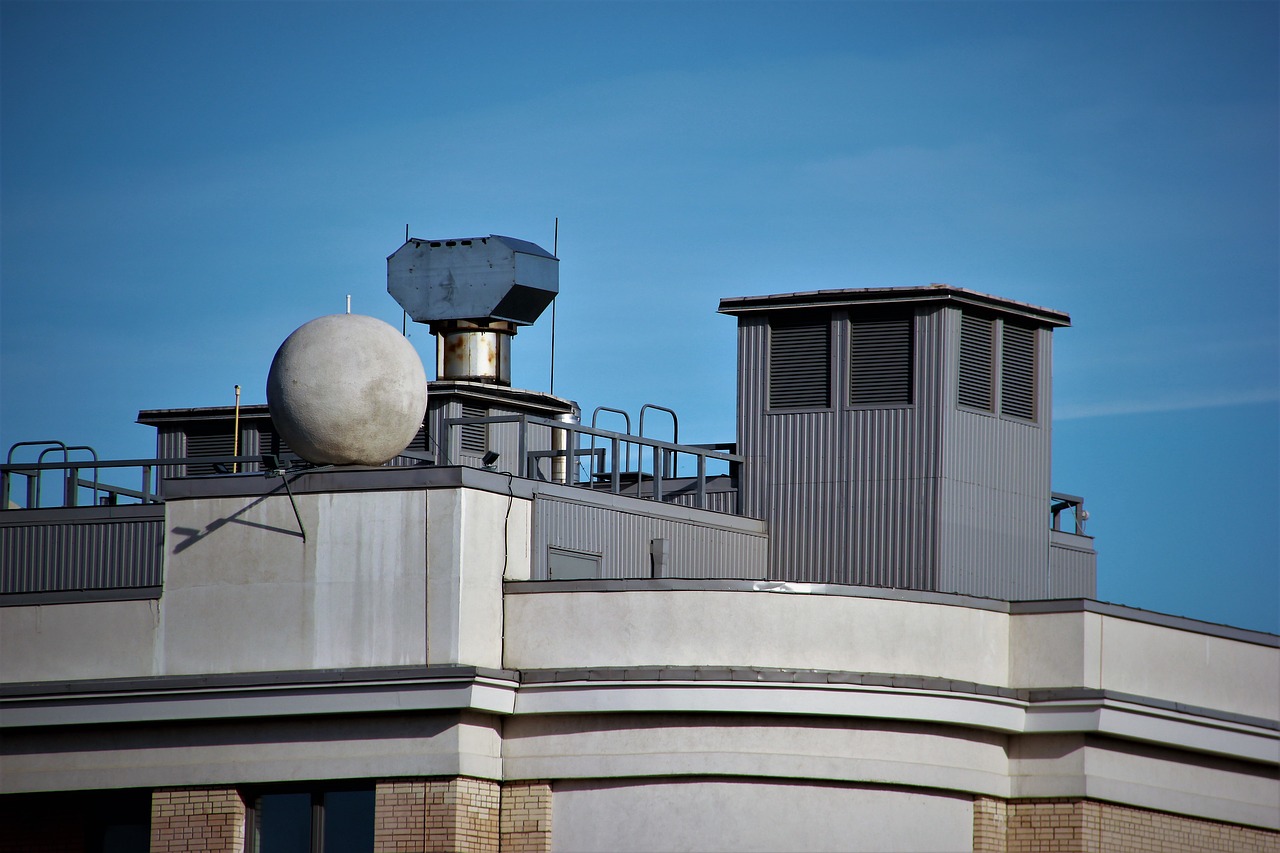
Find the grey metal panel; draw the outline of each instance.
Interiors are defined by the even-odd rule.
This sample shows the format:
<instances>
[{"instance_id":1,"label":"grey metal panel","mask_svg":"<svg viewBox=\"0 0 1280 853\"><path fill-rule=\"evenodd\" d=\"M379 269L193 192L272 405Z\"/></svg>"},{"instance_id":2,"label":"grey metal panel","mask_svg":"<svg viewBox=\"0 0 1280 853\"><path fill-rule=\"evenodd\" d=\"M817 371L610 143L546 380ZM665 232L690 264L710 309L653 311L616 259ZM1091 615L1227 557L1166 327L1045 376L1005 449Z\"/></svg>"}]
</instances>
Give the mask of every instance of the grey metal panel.
<instances>
[{"instance_id":1,"label":"grey metal panel","mask_svg":"<svg viewBox=\"0 0 1280 853\"><path fill-rule=\"evenodd\" d=\"M915 305L912 406L852 407L837 389L830 410L780 413L768 411L768 310L739 315L739 452L746 458L741 475L740 509L744 514L769 520L773 539L769 577L800 581L900 587L1012 599L1040 598L1053 594L1087 594L1093 582L1083 566L1050 583L1047 501L1050 494L1051 331L1036 329L1034 421L960 409L957 396L962 312L958 303L929 302ZM831 388L849 388L848 322L863 317L857 304L832 305ZM1000 390L997 374L993 391L998 401ZM1025 397L1018 409L1028 411Z\"/></svg>"},{"instance_id":2,"label":"grey metal panel","mask_svg":"<svg viewBox=\"0 0 1280 853\"><path fill-rule=\"evenodd\" d=\"M1049 552L1049 582L1048 597L1053 599L1066 598L1096 598L1096 566L1097 556L1092 546L1092 538L1061 531L1052 531Z\"/></svg>"},{"instance_id":3,"label":"grey metal panel","mask_svg":"<svg viewBox=\"0 0 1280 853\"><path fill-rule=\"evenodd\" d=\"M416 322L494 318L523 325L532 324L558 293L558 259L533 243L497 235L485 237L439 240L410 239L388 258L388 291Z\"/></svg>"},{"instance_id":4,"label":"grey metal panel","mask_svg":"<svg viewBox=\"0 0 1280 853\"><path fill-rule=\"evenodd\" d=\"M0 594L160 586L162 574L163 509L159 508L148 517L95 520L72 519L61 523L11 523L0 525Z\"/></svg>"},{"instance_id":5,"label":"grey metal panel","mask_svg":"<svg viewBox=\"0 0 1280 853\"><path fill-rule=\"evenodd\" d=\"M1042 415L1039 423L959 409L954 382L945 387L943 479L938 509L938 590L1011 599L1031 599L1049 596L1047 500L1050 493L1051 436L1047 400L1051 390L1050 331L1041 328L1037 333L1041 356L1037 359L1037 410ZM950 332L954 339L959 333L960 313L952 309Z\"/></svg>"},{"instance_id":6,"label":"grey metal panel","mask_svg":"<svg viewBox=\"0 0 1280 853\"><path fill-rule=\"evenodd\" d=\"M652 578L651 545L653 539L667 539L670 544L670 556L662 576L700 578L765 578L767 538L761 531L753 533L680 519L675 513L689 511L674 508L671 514L663 513L660 504L647 503L633 512L610 505L564 500L538 495L534 502L534 578L548 578L547 557L549 547L601 557L601 578Z\"/></svg>"},{"instance_id":7,"label":"grey metal panel","mask_svg":"<svg viewBox=\"0 0 1280 853\"><path fill-rule=\"evenodd\" d=\"M936 393L941 380L937 366L942 308L924 307L913 322L915 354L913 366L914 405L851 408L843 389L849 388L849 328L845 312L833 314L832 379L837 404L829 411L765 414L762 366L768 344L759 319L743 316L740 328L739 449L745 457L741 505L745 514L757 514L772 521L773 544L770 576L789 580L933 589L932 507L936 499L938 444Z\"/></svg>"}]
</instances>

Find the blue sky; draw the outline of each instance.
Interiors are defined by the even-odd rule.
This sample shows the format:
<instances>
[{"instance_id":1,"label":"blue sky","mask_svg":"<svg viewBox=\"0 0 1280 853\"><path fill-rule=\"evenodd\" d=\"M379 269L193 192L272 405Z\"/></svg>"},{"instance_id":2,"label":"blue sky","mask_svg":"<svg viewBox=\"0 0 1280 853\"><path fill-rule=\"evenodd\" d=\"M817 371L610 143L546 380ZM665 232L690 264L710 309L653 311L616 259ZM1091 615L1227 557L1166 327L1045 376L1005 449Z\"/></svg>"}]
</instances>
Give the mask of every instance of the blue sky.
<instances>
[{"instance_id":1,"label":"blue sky","mask_svg":"<svg viewBox=\"0 0 1280 853\"><path fill-rule=\"evenodd\" d=\"M561 218L556 390L586 408L662 403L680 411L682 439L731 440L734 428L734 321L714 313L719 297L775 292L945 282L1070 312L1075 326L1055 334L1055 489L1086 496L1099 551L1100 599L1280 633L1280 45L1280 6L1274 3L1 3L0 40L0 444L53 437L119 458L150 455L152 432L133 423L138 409L230 404L239 383L248 402L263 402L266 371L278 343L302 322L345 307L400 324L400 309L385 292L385 259L404 238L509 234L550 246L556 216ZM516 337L515 384L546 390L550 329L545 320ZM424 328L410 337L431 364L432 341Z\"/></svg>"}]
</instances>

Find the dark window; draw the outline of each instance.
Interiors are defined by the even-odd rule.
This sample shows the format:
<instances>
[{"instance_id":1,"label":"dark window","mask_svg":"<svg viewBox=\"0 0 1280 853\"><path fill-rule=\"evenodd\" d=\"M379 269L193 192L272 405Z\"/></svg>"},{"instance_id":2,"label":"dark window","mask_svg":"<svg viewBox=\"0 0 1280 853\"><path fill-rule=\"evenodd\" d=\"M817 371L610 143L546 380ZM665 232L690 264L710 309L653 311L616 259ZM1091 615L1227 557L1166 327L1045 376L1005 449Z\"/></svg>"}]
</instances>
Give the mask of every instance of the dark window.
<instances>
[{"instance_id":1,"label":"dark window","mask_svg":"<svg viewBox=\"0 0 1280 853\"><path fill-rule=\"evenodd\" d=\"M769 409L804 408L827 408L830 404L830 356L829 323L826 316L811 315L801 318L779 318L771 321L769 359Z\"/></svg>"},{"instance_id":2,"label":"dark window","mask_svg":"<svg viewBox=\"0 0 1280 853\"><path fill-rule=\"evenodd\" d=\"M885 406L910 404L912 400L912 321L910 317L856 320L850 322L850 384L849 403L855 406Z\"/></svg>"},{"instance_id":3,"label":"dark window","mask_svg":"<svg viewBox=\"0 0 1280 853\"><path fill-rule=\"evenodd\" d=\"M375 795L372 789L351 790L299 791L261 794L253 800L252 843L250 849L255 853L333 853L372 853L374 846L374 823Z\"/></svg>"},{"instance_id":4,"label":"dark window","mask_svg":"<svg viewBox=\"0 0 1280 853\"><path fill-rule=\"evenodd\" d=\"M461 450L466 453L483 454L488 451L488 424L463 424L461 428ZM488 416L487 409L463 405L461 417L466 418L482 418Z\"/></svg>"},{"instance_id":5,"label":"dark window","mask_svg":"<svg viewBox=\"0 0 1280 853\"><path fill-rule=\"evenodd\" d=\"M1004 323L1002 333L1001 356L1001 414L1028 420L1035 420L1036 330L1014 326Z\"/></svg>"},{"instance_id":6,"label":"dark window","mask_svg":"<svg viewBox=\"0 0 1280 853\"><path fill-rule=\"evenodd\" d=\"M962 313L960 345L958 392L958 400L961 405L994 412L994 320Z\"/></svg>"}]
</instances>

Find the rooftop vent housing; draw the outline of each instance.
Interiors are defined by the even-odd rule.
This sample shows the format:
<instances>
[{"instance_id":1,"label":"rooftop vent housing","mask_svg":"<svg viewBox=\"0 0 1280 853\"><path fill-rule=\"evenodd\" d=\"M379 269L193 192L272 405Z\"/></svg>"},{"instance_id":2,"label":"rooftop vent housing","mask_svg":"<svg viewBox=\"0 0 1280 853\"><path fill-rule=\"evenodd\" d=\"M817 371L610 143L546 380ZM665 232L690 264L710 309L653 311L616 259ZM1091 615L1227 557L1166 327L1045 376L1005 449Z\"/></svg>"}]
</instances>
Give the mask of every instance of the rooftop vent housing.
<instances>
[{"instance_id":1,"label":"rooftop vent housing","mask_svg":"<svg viewBox=\"0 0 1280 853\"><path fill-rule=\"evenodd\" d=\"M510 341L519 326L532 324L558 294L558 259L531 242L493 234L487 237L448 239L410 239L388 258L388 291L414 321L428 324L437 338L437 378L510 385Z\"/></svg>"}]
</instances>

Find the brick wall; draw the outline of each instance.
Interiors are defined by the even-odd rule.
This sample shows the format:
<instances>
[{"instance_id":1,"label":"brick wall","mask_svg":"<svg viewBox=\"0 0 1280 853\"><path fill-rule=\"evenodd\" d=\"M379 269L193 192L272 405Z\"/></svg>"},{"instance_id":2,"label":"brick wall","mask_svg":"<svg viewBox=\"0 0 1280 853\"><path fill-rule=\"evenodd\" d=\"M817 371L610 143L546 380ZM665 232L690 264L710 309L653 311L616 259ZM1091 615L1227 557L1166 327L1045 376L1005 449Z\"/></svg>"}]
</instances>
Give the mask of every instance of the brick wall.
<instances>
[{"instance_id":1,"label":"brick wall","mask_svg":"<svg viewBox=\"0 0 1280 853\"><path fill-rule=\"evenodd\" d=\"M150 853L188 853L193 850L202 853L241 853L245 845L245 804L236 790L227 788L214 789L187 789L155 790L152 795Z\"/></svg>"},{"instance_id":2,"label":"brick wall","mask_svg":"<svg viewBox=\"0 0 1280 853\"><path fill-rule=\"evenodd\" d=\"M502 853L551 853L551 788L549 782L541 781L508 782L502 786L500 817L500 840Z\"/></svg>"},{"instance_id":3,"label":"brick wall","mask_svg":"<svg viewBox=\"0 0 1280 853\"><path fill-rule=\"evenodd\" d=\"M1056 799L1007 801L991 798L976 798L974 804L974 850L980 853L1165 853L1280 853L1280 833L1270 831L1079 799Z\"/></svg>"},{"instance_id":4,"label":"brick wall","mask_svg":"<svg viewBox=\"0 0 1280 853\"><path fill-rule=\"evenodd\" d=\"M496 782L465 777L408 780L388 780L376 784L375 851L379 853L436 853L440 851L467 851L471 853L499 853L499 821L500 787Z\"/></svg>"},{"instance_id":5,"label":"brick wall","mask_svg":"<svg viewBox=\"0 0 1280 853\"><path fill-rule=\"evenodd\" d=\"M1007 805L1005 800L978 796L974 801L974 832L973 843L974 853L1007 853Z\"/></svg>"}]
</instances>

